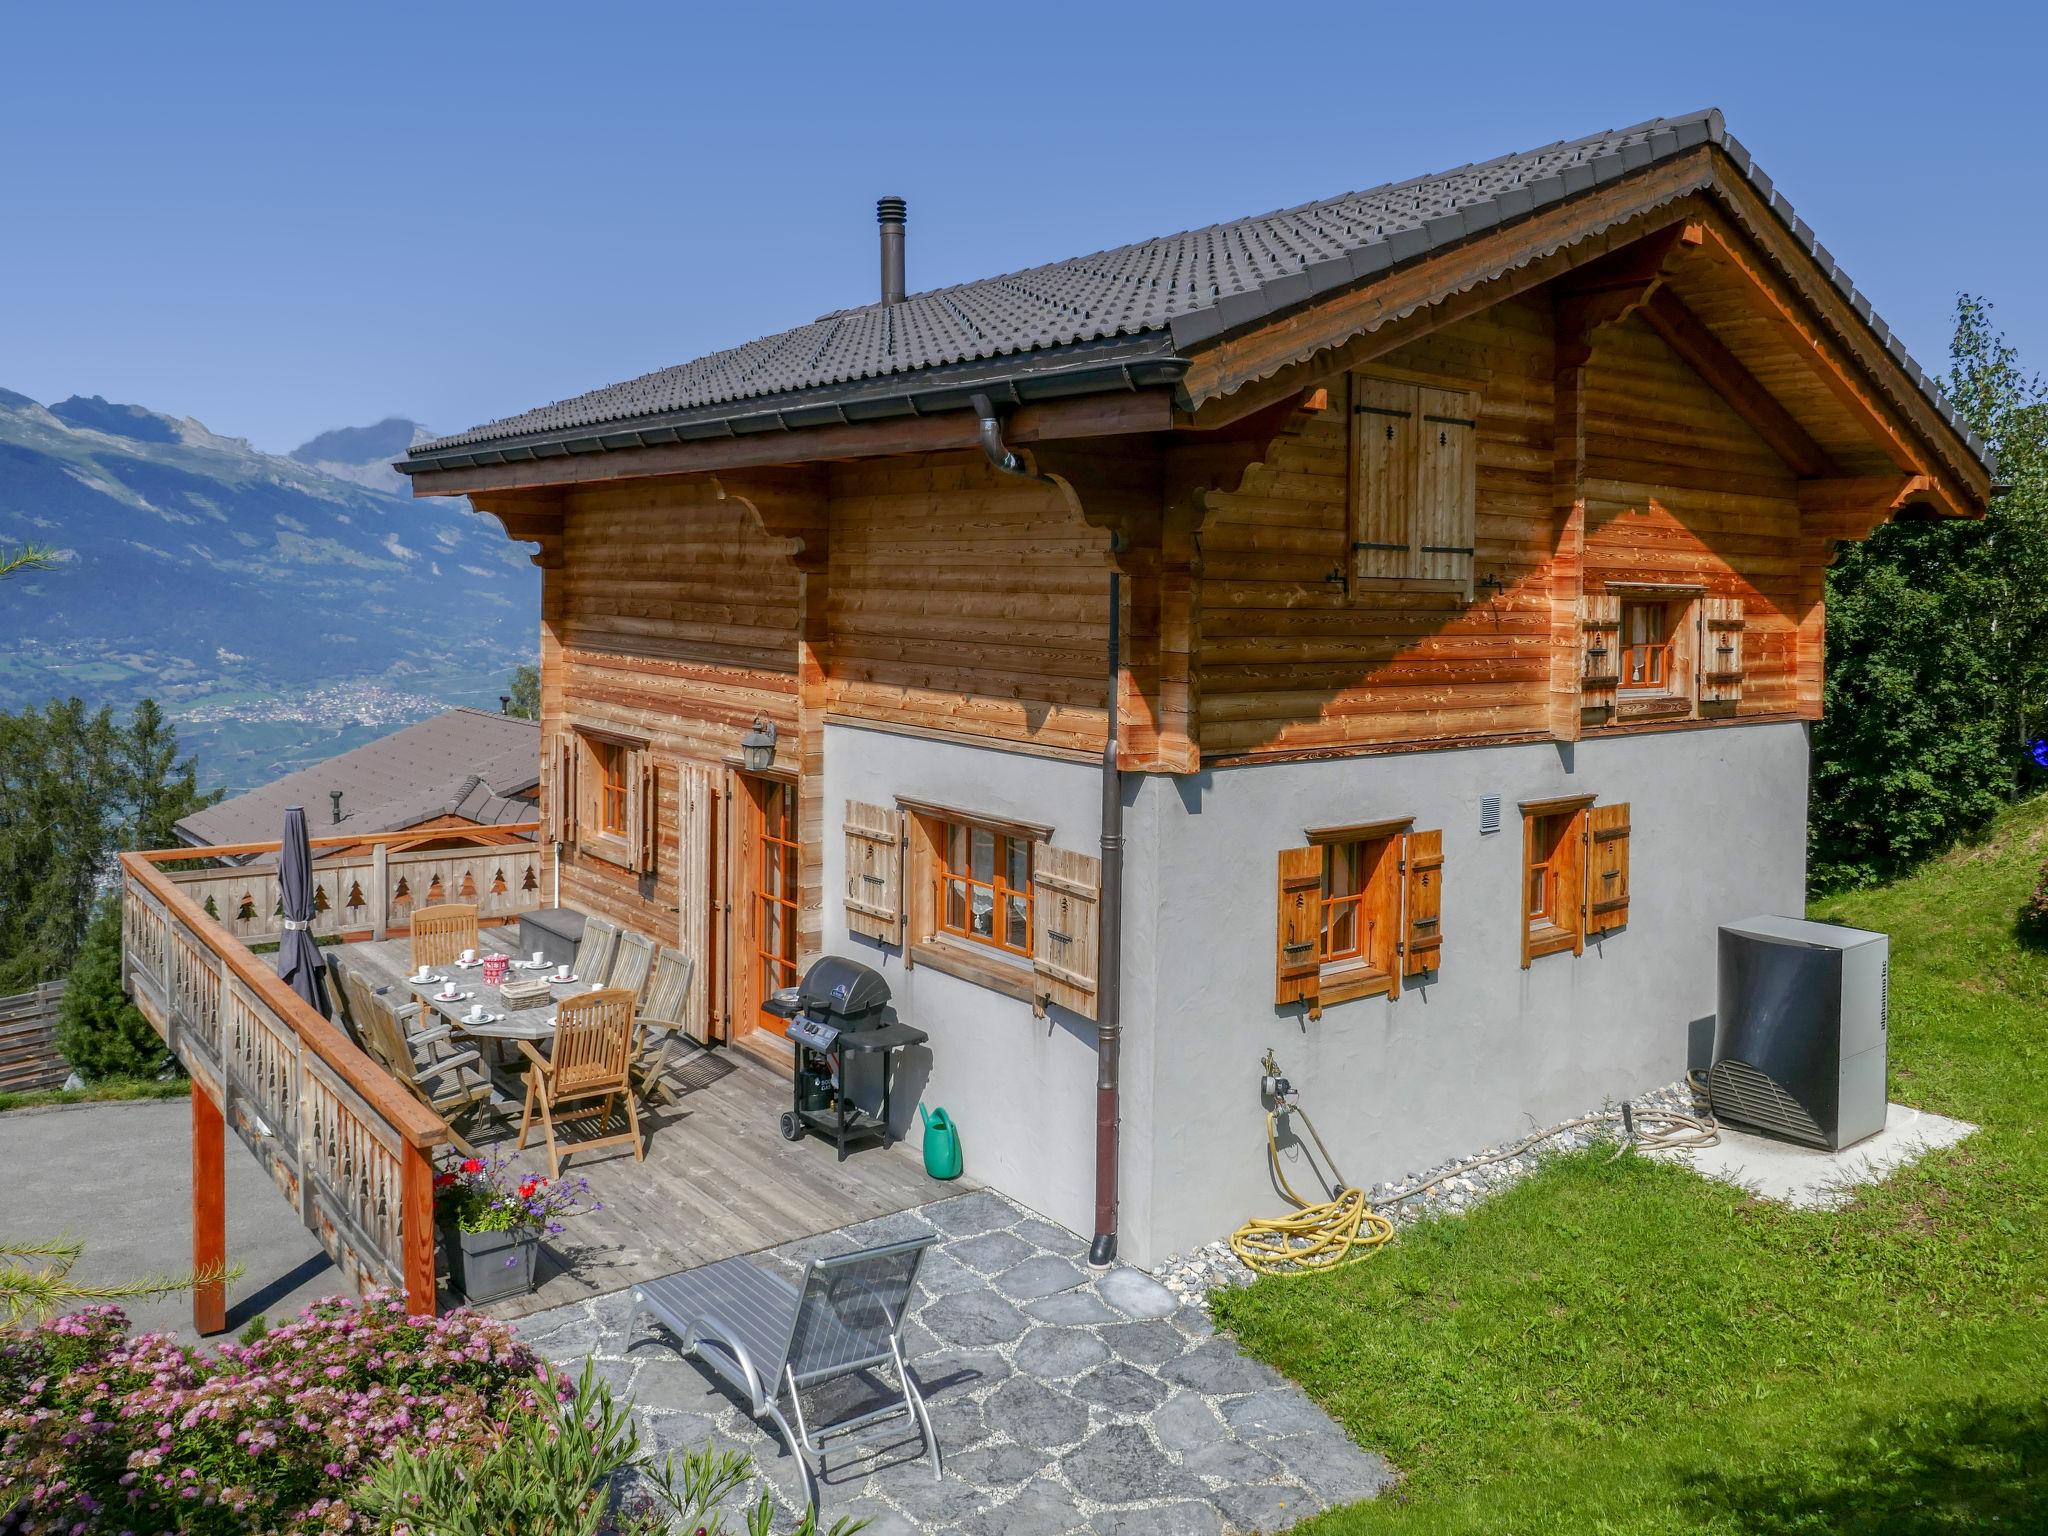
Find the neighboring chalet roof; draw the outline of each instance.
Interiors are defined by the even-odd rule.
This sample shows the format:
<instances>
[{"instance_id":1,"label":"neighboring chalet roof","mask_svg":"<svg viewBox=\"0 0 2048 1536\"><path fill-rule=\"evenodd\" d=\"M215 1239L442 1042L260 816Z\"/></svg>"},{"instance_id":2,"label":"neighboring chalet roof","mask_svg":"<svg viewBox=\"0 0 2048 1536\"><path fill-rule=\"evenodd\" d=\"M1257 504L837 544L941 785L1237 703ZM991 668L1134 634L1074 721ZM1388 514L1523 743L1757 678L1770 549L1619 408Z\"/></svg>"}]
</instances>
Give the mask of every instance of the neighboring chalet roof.
<instances>
[{"instance_id":1,"label":"neighboring chalet roof","mask_svg":"<svg viewBox=\"0 0 2048 1536\"><path fill-rule=\"evenodd\" d=\"M190 846L218 846L277 840L287 806L303 806L313 837L397 831L450 815L488 827L533 820L533 801L521 797L535 791L540 778L540 727L536 721L459 706L196 813L176 824L179 835ZM333 823L330 793L342 790L341 822Z\"/></svg>"},{"instance_id":2,"label":"neighboring chalet roof","mask_svg":"<svg viewBox=\"0 0 2048 1536\"><path fill-rule=\"evenodd\" d=\"M978 390L1011 402L1178 383L1201 343L1362 281L1709 142L1723 150L1945 419L1987 463L1987 451L1725 126L1718 110L1636 125L1452 170L1008 274L830 314L803 326L415 447L398 468L415 473L959 408Z\"/></svg>"}]
</instances>

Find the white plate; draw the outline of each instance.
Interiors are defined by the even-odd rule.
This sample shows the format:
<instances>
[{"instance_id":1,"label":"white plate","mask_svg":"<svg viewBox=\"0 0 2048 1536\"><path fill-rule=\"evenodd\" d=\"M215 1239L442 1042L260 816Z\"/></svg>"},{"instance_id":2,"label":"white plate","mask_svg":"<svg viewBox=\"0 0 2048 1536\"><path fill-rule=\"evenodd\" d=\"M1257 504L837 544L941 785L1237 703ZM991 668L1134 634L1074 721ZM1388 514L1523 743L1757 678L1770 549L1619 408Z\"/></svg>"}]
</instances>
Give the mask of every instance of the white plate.
<instances>
[{"instance_id":1,"label":"white plate","mask_svg":"<svg viewBox=\"0 0 2048 1536\"><path fill-rule=\"evenodd\" d=\"M551 973L547 979L552 985L568 985L580 983L581 979L577 974L566 977L555 976Z\"/></svg>"}]
</instances>

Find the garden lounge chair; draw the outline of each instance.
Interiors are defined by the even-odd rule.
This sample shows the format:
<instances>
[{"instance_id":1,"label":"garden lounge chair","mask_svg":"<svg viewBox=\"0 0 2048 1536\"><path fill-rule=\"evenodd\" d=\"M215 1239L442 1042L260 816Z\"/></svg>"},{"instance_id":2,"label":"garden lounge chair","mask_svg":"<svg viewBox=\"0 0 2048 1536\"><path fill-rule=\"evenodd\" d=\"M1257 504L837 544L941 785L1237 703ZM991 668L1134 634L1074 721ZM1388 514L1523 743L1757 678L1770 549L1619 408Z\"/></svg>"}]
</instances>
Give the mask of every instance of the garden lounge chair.
<instances>
[{"instance_id":1,"label":"garden lounge chair","mask_svg":"<svg viewBox=\"0 0 2048 1536\"><path fill-rule=\"evenodd\" d=\"M683 1348L747 1397L750 1413L773 1423L800 1463L810 1507L818 1508L819 1442L898 1415L910 1415L921 1430L935 1480L943 1473L941 1453L926 1405L903 1359L902 1329L923 1253L936 1239L930 1234L861 1251L812 1260L796 1286L766 1267L741 1256L645 1282L636 1287L629 1339L643 1310L665 1325ZM893 1363L903 1398L812 1429L805 1420L800 1392L836 1379L873 1372ZM777 1405L786 1388L795 1428Z\"/></svg>"},{"instance_id":2,"label":"garden lounge chair","mask_svg":"<svg viewBox=\"0 0 2048 1536\"><path fill-rule=\"evenodd\" d=\"M420 966L448 966L458 961L464 950L476 950L479 944L477 907L473 904L450 903L420 909L413 914L410 926L412 963L416 971Z\"/></svg>"},{"instance_id":3,"label":"garden lounge chair","mask_svg":"<svg viewBox=\"0 0 2048 1536\"><path fill-rule=\"evenodd\" d=\"M574 962L573 973L586 985L607 983L619 934L618 928L607 920L593 916L586 919Z\"/></svg>"},{"instance_id":4,"label":"garden lounge chair","mask_svg":"<svg viewBox=\"0 0 2048 1536\"><path fill-rule=\"evenodd\" d=\"M556 1121L594 1115L608 1121L616 1105L623 1104L627 1130L573 1143L571 1153L630 1141L636 1162L644 1157L635 1095L629 1075L636 1036L633 993L618 988L578 993L559 1003L551 1049L545 1056L525 1039L517 1046L531 1063L517 1145L523 1151L537 1112L544 1133L552 1177L559 1177L562 1150L556 1145ZM559 1112L565 1104L580 1104L565 1115Z\"/></svg>"}]
</instances>

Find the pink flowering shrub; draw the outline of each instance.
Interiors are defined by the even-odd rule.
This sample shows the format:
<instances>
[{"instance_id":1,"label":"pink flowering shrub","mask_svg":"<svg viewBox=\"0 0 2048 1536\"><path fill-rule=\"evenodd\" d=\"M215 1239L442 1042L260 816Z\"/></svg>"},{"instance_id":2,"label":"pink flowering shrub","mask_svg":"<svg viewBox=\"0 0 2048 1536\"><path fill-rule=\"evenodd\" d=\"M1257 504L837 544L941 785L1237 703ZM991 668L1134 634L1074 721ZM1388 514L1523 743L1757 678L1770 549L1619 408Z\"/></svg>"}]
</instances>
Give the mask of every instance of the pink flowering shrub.
<instances>
[{"instance_id":1,"label":"pink flowering shrub","mask_svg":"<svg viewBox=\"0 0 2048 1536\"><path fill-rule=\"evenodd\" d=\"M277 1533L350 1532L374 1528L349 1505L348 1491L386 1457L443 1446L480 1455L500 1440L506 1421L552 1404L572 1390L497 1321L460 1310L438 1318L411 1317L394 1294L316 1302L299 1319L246 1344L225 1344L210 1353L183 1348L169 1335L126 1336L126 1317L114 1306L94 1307L24 1331L0 1334L0 1532L12 1536L97 1536L125 1532Z\"/></svg>"}]
</instances>

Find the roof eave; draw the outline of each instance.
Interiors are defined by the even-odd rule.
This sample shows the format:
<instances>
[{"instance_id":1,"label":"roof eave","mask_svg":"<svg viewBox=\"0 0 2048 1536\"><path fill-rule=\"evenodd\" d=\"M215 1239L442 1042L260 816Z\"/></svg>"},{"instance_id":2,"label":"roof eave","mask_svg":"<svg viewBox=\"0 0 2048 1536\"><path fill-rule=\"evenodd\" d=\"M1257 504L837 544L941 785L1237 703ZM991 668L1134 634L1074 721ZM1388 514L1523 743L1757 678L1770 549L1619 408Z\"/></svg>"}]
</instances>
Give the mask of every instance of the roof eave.
<instances>
[{"instance_id":1,"label":"roof eave","mask_svg":"<svg viewBox=\"0 0 2048 1536\"><path fill-rule=\"evenodd\" d=\"M447 451L409 456L392 466L407 476L768 433L783 433L971 409L972 396L985 393L1008 405L1177 386L1189 366L1164 330L910 373L888 380L868 380L670 414L469 445Z\"/></svg>"}]
</instances>

